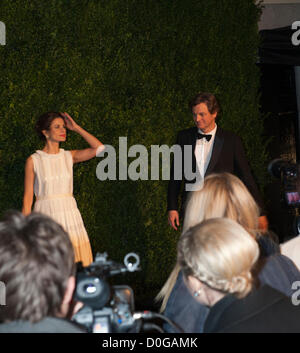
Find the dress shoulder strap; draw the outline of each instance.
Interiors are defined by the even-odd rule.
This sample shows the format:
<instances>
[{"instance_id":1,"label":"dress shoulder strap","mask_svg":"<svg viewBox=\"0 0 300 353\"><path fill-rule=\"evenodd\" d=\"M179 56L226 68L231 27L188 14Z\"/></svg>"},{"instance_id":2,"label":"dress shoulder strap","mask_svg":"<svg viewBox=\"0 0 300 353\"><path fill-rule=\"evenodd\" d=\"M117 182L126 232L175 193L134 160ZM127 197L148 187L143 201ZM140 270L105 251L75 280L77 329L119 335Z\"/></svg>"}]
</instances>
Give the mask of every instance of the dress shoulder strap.
<instances>
[{"instance_id":1,"label":"dress shoulder strap","mask_svg":"<svg viewBox=\"0 0 300 353\"><path fill-rule=\"evenodd\" d=\"M64 156L67 161L72 163L73 165L73 159L72 154L70 150L65 150L61 149L63 154L64 154Z\"/></svg>"},{"instance_id":2,"label":"dress shoulder strap","mask_svg":"<svg viewBox=\"0 0 300 353\"><path fill-rule=\"evenodd\" d=\"M31 154L30 158L31 156L33 161L34 172L37 172L39 160L40 160L40 155L36 152L32 154Z\"/></svg>"}]
</instances>

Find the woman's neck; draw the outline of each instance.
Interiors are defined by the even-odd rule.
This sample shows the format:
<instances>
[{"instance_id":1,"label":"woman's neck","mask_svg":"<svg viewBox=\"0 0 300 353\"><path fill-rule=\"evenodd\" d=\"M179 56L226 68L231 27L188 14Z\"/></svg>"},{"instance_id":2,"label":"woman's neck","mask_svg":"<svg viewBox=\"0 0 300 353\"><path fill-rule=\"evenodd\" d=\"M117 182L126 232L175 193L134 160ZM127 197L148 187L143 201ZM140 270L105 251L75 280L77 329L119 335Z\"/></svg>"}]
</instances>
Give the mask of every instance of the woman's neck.
<instances>
[{"instance_id":1,"label":"woman's neck","mask_svg":"<svg viewBox=\"0 0 300 353\"><path fill-rule=\"evenodd\" d=\"M43 151L49 154L55 154L59 153L59 144L60 143L56 142L47 141L46 145L44 146Z\"/></svg>"},{"instance_id":2,"label":"woman's neck","mask_svg":"<svg viewBox=\"0 0 300 353\"><path fill-rule=\"evenodd\" d=\"M214 305L224 297L227 294L222 292L211 288L205 285L204 286L204 291L205 299L206 303L204 303L210 307L211 307Z\"/></svg>"}]
</instances>

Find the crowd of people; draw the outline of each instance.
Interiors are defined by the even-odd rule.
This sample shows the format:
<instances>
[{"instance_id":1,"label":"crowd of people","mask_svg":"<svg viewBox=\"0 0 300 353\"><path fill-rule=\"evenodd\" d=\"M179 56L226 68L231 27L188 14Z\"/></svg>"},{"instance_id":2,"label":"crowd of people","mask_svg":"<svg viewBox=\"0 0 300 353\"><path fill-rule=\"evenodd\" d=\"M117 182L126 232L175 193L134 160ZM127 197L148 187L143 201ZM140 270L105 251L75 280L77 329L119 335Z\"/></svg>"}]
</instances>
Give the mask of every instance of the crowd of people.
<instances>
[{"instance_id":1,"label":"crowd of people","mask_svg":"<svg viewBox=\"0 0 300 353\"><path fill-rule=\"evenodd\" d=\"M271 232L261 231L258 227L259 209L250 193L240 179L229 173L216 173L205 177L203 189L193 193L187 203L182 234L179 241L177 262L167 281L158 295L157 299L162 299L161 311L173 321L182 327L188 332L252 332L282 332L299 331L300 327L297 321L293 321L293 315L286 316L281 314L281 297L284 302L282 310L293 311L294 315L299 315L299 308L292 305L291 297L294 292L292 288L293 283L300 280L300 272L292 260L281 254L279 245L276 241L276 236ZM238 317L236 313L233 318L239 321L241 325L230 327L206 326L213 306L207 302L203 301L199 295L192 297L189 290L186 273L189 273L205 286L202 288L229 294L225 298L233 299L233 295L246 297L241 301L235 302L241 313L245 313L245 317ZM247 253L247 249L253 252L253 248L245 242L246 248L241 247L234 241L230 242L231 237L235 238L238 233L238 229L256 242L257 251L251 255ZM239 290L234 290L236 284L238 289L242 283L248 287L249 298L263 306L254 308L252 314L245 291ZM254 315L257 310L262 314L251 323L247 321L249 316ZM182 241L189 235L196 238L190 243ZM214 281L227 284L224 288L214 285ZM272 311L272 299L279 306ZM174 332L171 326L165 326L167 332ZM276 313L287 320L276 320ZM243 265L248 256L252 260ZM261 324L257 326L256 319L259 319ZM204 253L211 258L206 260ZM268 293L263 295L264 289ZM191 246L190 250L184 247Z\"/></svg>"},{"instance_id":2,"label":"crowd of people","mask_svg":"<svg viewBox=\"0 0 300 353\"><path fill-rule=\"evenodd\" d=\"M187 205L182 234L179 239L176 265L158 297L163 300L162 312L187 333L226 332L300 332L300 307L293 304L291 298L293 294L293 283L300 280L300 272L292 260L280 253L280 248L275 236L270 232L262 232L258 227L259 209L251 195L240 179L230 173L215 173L206 177L202 189L191 194ZM74 312L81 306L72 299L75 286L75 264L74 249L69 236L61 225L48 216L35 212L26 216L17 211L10 211L0 223L0 280L6 284L6 305L0 308L0 332L66 332L83 333L85 329L70 321ZM176 332L171 326L165 325L165 332Z\"/></svg>"},{"instance_id":3,"label":"crowd of people","mask_svg":"<svg viewBox=\"0 0 300 353\"><path fill-rule=\"evenodd\" d=\"M194 97L190 105L196 127L179 132L177 142L180 146L193 145L193 168L199 175L200 184L191 192L184 191L182 198L182 209L178 207L181 184L186 185L187 180L170 179L168 191L168 218L170 226L177 231L183 222L173 269L155 300L161 301L161 312L187 333L240 332L300 332L300 308L292 299L295 291L293 284L300 280L300 272L294 261L299 256L294 252L290 258L285 246L280 246L276 235L269 230L263 203L251 173L240 138L217 127L215 120L220 110L215 96L209 93L202 93ZM38 120L37 131L45 143L43 150L38 150L26 161L23 212L14 211L8 212L0 223L0 281L5 284L6 302L0 309L0 332L57 332L84 333L85 329L70 321L73 315L83 305L73 300L75 285L75 263L79 261L88 266L92 261L92 254L88 237L73 195L72 164L93 158L103 145L98 139L84 130L66 113L49 112L42 115ZM59 148L60 142L66 141L66 128L78 132L91 146L83 150L65 151ZM174 326L164 325L165 332L176 332ZM32 213L34 194L36 199Z\"/></svg>"}]
</instances>

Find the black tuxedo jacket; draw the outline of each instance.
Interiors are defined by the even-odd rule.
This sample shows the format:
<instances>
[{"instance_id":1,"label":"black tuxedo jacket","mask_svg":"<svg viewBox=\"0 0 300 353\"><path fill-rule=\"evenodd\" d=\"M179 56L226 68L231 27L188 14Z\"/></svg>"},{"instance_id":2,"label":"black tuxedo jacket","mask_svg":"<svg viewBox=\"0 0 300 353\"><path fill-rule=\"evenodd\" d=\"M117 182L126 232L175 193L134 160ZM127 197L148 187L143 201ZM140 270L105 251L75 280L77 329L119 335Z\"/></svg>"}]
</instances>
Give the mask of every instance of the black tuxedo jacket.
<instances>
[{"instance_id":1,"label":"black tuxedo jacket","mask_svg":"<svg viewBox=\"0 0 300 353\"><path fill-rule=\"evenodd\" d=\"M219 127L217 127L211 158L205 174L206 176L212 173L228 172L235 175L240 178L247 187L263 213L264 205L258 189L251 172L240 137L231 132L225 131ZM178 201L182 183L184 188L183 190L182 203L183 207L187 197L186 184L195 182L195 180L186 180L184 174L184 153L182 153L182 180L174 180L174 160L172 164L170 179L168 187L168 210L178 210ZM176 144L180 145L183 151L185 145L191 145L193 153L192 160L192 169L195 174L196 170L196 159L194 153L197 137L198 127L194 127L189 129L180 131L178 134Z\"/></svg>"}]
</instances>

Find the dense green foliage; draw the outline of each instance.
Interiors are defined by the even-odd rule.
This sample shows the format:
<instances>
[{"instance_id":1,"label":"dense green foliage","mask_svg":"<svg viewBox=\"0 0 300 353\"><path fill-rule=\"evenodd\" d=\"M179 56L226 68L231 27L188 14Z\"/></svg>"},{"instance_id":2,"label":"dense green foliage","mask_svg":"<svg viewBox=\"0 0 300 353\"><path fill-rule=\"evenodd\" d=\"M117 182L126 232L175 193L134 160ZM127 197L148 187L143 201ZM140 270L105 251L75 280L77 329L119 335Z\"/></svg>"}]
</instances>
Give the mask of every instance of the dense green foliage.
<instances>
[{"instance_id":1,"label":"dense green foliage","mask_svg":"<svg viewBox=\"0 0 300 353\"><path fill-rule=\"evenodd\" d=\"M261 136L263 125L259 112L258 88L259 74L255 65L258 43L257 23L260 11L253 0L108 0L71 1L63 0L36 1L0 0L0 20L6 24L6 46L0 46L0 158L1 164L0 187L1 192L0 213L12 208L21 210L23 189L24 164L27 157L42 146L34 132L35 119L46 110L67 111L81 126L94 134L104 143L114 145L118 152L119 136L128 137L128 145L141 144L147 147L150 155L150 145L173 144L178 130L192 126L192 118L187 108L187 101L198 91L210 91L216 94L223 108L220 125L239 134L243 139L250 162L260 186L264 186L265 166L265 145ZM74 192L91 240L94 251L107 251L110 258L119 262L128 251L135 251L141 255L142 272L132 276L141 294L155 292L166 278L175 260L177 234L168 227L166 216L166 181L98 181L95 171L100 159L96 159L74 166ZM87 145L80 136L71 132L67 142L61 147L66 149L81 148Z\"/></svg>"}]
</instances>

